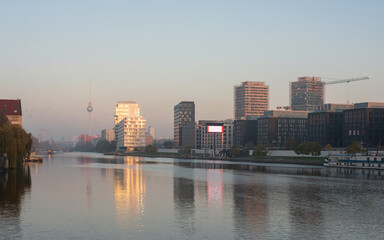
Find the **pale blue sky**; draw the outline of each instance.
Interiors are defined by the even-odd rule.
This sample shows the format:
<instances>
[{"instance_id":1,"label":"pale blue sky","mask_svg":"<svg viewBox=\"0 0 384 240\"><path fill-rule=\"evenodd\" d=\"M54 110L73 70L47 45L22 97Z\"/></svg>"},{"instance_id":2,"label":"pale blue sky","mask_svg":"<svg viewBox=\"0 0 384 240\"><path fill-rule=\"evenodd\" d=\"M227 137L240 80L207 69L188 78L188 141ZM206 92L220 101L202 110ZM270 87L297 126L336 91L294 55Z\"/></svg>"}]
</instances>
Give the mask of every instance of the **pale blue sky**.
<instances>
[{"instance_id":1,"label":"pale blue sky","mask_svg":"<svg viewBox=\"0 0 384 240\"><path fill-rule=\"evenodd\" d=\"M156 127L156 136L169 137L173 136L173 106L183 100L193 100L196 104L196 119L224 119L233 117L233 86L243 81L265 81L270 87L270 108L289 104L289 82L300 76L319 76L341 78L369 76L372 80L329 86L326 91L326 102L346 102L348 97L352 102L373 101L384 101L384 30L384 1L233 1L197 1L99 1L95 0L79 1L8 1L0 0L0 98L22 98L24 127L37 136L39 128L51 129L54 139L69 138L87 132L88 116L86 109L88 102L88 83L92 79L93 119L93 134L99 134L101 129L113 127L114 105L120 100L137 100L148 123Z\"/></svg>"}]
</instances>

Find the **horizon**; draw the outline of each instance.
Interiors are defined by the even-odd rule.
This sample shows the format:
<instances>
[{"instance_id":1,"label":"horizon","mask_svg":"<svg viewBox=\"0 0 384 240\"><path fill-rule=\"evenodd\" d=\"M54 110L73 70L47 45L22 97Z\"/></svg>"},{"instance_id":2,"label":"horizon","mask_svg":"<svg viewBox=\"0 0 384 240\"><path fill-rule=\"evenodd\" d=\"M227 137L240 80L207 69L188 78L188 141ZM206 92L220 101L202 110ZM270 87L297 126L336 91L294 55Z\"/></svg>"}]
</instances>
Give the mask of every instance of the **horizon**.
<instances>
[{"instance_id":1,"label":"horizon","mask_svg":"<svg viewBox=\"0 0 384 240\"><path fill-rule=\"evenodd\" d=\"M37 137L40 129L50 129L54 140L68 139L88 132L88 101L89 81L92 81L92 135L100 134L101 129L112 129L114 124L114 108L118 101L136 100L147 125L153 126L158 137L173 138L173 107L181 101L194 101L196 108L196 120L216 120L233 119L233 87L245 81L260 81L269 86L269 110L289 105L289 83L303 76L320 76L324 78L345 79L368 76L370 80L326 86L324 103L369 102L384 102L382 95L384 70L380 67L384 57L383 29L384 18L381 13L384 3L380 1L340 1L336 2L326 1L311 3L304 1L278 1L273 3L246 1L235 3L229 1L195 2L156 1L97 1L69 2L22 1L0 3L0 26L2 30L0 65L0 77L4 86L0 91L0 99L22 99L23 127Z\"/></svg>"}]
</instances>

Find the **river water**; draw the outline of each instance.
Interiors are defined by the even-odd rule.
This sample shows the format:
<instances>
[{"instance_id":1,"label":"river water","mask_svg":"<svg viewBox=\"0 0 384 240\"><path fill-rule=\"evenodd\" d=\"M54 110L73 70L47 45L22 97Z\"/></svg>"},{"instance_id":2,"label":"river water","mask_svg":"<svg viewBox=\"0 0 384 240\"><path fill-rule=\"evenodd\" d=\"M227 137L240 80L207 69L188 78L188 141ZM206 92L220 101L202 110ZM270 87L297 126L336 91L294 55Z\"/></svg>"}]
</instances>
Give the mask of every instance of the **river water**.
<instances>
[{"instance_id":1,"label":"river water","mask_svg":"<svg viewBox=\"0 0 384 240\"><path fill-rule=\"evenodd\" d=\"M14 170L0 176L0 239L384 239L384 171L330 169L297 165L240 163L199 160L106 156L90 153L59 153L49 157L45 156L43 164L30 163L22 169Z\"/></svg>"}]
</instances>

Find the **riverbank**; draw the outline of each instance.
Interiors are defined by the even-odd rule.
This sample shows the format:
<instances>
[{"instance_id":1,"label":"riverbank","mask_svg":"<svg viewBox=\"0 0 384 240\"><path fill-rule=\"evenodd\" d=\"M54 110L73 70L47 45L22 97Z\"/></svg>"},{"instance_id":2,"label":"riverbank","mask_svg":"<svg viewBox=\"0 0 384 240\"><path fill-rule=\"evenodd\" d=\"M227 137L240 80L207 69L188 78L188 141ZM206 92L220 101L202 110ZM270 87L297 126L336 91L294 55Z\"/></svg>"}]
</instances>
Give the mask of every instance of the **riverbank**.
<instances>
[{"instance_id":1,"label":"riverbank","mask_svg":"<svg viewBox=\"0 0 384 240\"><path fill-rule=\"evenodd\" d=\"M198 159L209 160L224 161L222 160L236 162L240 161L245 162L261 163L284 164L295 164L306 165L323 166L325 158L323 157L305 157L297 156L299 157L271 156L249 156L229 158L219 158L196 156L187 156L179 154L163 153L149 153L136 152L132 153L125 153L120 156L135 156L139 157L162 158L167 158L190 159Z\"/></svg>"}]
</instances>

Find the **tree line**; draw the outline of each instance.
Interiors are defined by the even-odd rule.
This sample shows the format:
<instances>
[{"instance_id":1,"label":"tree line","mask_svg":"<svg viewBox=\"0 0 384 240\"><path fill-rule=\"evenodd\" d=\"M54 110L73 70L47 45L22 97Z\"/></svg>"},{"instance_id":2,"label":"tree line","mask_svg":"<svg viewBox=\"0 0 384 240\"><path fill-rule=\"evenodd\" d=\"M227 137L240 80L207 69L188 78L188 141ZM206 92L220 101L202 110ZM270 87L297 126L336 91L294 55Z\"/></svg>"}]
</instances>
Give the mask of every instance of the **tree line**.
<instances>
[{"instance_id":1,"label":"tree line","mask_svg":"<svg viewBox=\"0 0 384 240\"><path fill-rule=\"evenodd\" d=\"M0 115L0 152L1 158L5 153L8 159L10 168L15 168L22 163L25 158L30 158L31 152L33 142L31 133L27 133L21 126L17 125L11 124L5 114L1 112Z\"/></svg>"}]
</instances>

